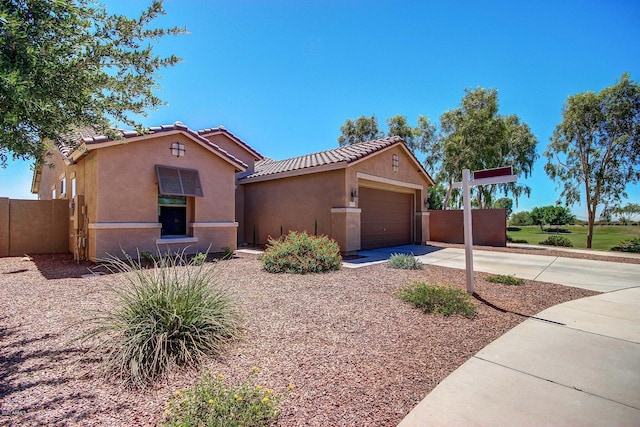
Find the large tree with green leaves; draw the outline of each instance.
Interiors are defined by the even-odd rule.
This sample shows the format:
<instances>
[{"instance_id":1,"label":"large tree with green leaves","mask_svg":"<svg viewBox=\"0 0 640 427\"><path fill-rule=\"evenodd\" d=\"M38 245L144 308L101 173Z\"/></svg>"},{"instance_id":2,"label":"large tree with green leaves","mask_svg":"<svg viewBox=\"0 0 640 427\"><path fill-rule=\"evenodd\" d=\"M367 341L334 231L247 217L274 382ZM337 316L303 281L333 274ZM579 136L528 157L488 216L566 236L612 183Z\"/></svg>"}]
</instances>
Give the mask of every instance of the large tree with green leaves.
<instances>
[{"instance_id":1,"label":"large tree with green leaves","mask_svg":"<svg viewBox=\"0 0 640 427\"><path fill-rule=\"evenodd\" d=\"M640 85L632 81L625 72L615 85L606 88L598 93L586 92L569 97L563 108L562 121L555 129L545 153L547 160L545 170L550 178L558 181L562 191L561 196L568 205L580 203L582 194L587 207L588 225L587 248L591 248L597 209L601 206L607 206L613 209L627 196L625 190L628 184L637 183L640 178Z\"/></svg>"},{"instance_id":2,"label":"large tree with green leaves","mask_svg":"<svg viewBox=\"0 0 640 427\"><path fill-rule=\"evenodd\" d=\"M363 115L356 120L346 119L344 124L340 127L341 134L338 138L338 142L340 146L344 146L376 139L382 137L383 135L378 126L377 118L373 114L370 118Z\"/></svg>"},{"instance_id":3,"label":"large tree with green leaves","mask_svg":"<svg viewBox=\"0 0 640 427\"><path fill-rule=\"evenodd\" d=\"M498 92L494 89L479 88L474 90L465 90L465 94L459 107L445 112L440 118L440 131L425 143L426 162L427 168L438 170L435 180L449 184L455 181L460 181L462 169L479 170L511 165L515 175L528 177L531 173L534 162L537 156L535 151L537 140L526 123L522 123L516 115L501 116L498 112ZM505 195L512 194L516 201L523 195L529 195L531 190L528 186L516 183L480 186L474 188L475 205L482 208L491 207L496 191L501 190Z\"/></svg>"},{"instance_id":4,"label":"large tree with green leaves","mask_svg":"<svg viewBox=\"0 0 640 427\"><path fill-rule=\"evenodd\" d=\"M155 54L151 44L164 36L185 33L184 29L174 27L166 29L150 26L153 20L164 13L162 1L156 0L137 18L108 14L104 6L91 0L0 0L0 163L6 165L9 154L16 158L31 158L40 163L49 149L43 141L61 142L62 135L69 133L75 128L87 126L106 133L114 125L123 124L141 129L141 125L132 118L164 103L153 93L160 69L176 64L180 59L175 56L161 57Z\"/></svg>"}]
</instances>

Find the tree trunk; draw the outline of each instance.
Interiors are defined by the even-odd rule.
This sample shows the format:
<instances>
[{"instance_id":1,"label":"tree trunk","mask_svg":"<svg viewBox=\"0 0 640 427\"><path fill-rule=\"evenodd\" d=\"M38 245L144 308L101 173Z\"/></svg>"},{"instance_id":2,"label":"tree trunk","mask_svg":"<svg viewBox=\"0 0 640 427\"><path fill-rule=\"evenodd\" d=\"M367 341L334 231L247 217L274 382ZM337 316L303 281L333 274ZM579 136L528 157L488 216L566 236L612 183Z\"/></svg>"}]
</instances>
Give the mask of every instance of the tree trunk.
<instances>
[{"instance_id":1,"label":"tree trunk","mask_svg":"<svg viewBox=\"0 0 640 427\"><path fill-rule=\"evenodd\" d=\"M586 246L587 250L592 248L592 244L593 230L595 219L595 209L588 205L588 230L587 237Z\"/></svg>"}]
</instances>

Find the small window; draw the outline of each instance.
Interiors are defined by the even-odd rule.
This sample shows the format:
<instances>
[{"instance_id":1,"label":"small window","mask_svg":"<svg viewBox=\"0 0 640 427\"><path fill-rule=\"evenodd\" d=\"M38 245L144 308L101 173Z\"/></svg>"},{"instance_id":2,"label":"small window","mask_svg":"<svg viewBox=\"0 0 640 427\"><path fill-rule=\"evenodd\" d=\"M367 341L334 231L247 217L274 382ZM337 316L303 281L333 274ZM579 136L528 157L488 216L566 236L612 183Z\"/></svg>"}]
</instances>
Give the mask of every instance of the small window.
<instances>
[{"instance_id":1,"label":"small window","mask_svg":"<svg viewBox=\"0 0 640 427\"><path fill-rule=\"evenodd\" d=\"M60 195L62 196L66 194L66 181L64 177L62 177L60 181Z\"/></svg>"},{"instance_id":2,"label":"small window","mask_svg":"<svg viewBox=\"0 0 640 427\"><path fill-rule=\"evenodd\" d=\"M72 198L76 196L76 179L75 177L71 179L71 196Z\"/></svg>"},{"instance_id":3,"label":"small window","mask_svg":"<svg viewBox=\"0 0 640 427\"><path fill-rule=\"evenodd\" d=\"M55 186L52 190L51 195L52 199L56 199L57 193L56 194L56 190Z\"/></svg>"},{"instance_id":4,"label":"small window","mask_svg":"<svg viewBox=\"0 0 640 427\"><path fill-rule=\"evenodd\" d=\"M158 200L158 211L159 221L162 225L161 232L161 236L183 236L187 235L187 198L184 196L169 196L159 195Z\"/></svg>"},{"instance_id":5,"label":"small window","mask_svg":"<svg viewBox=\"0 0 640 427\"><path fill-rule=\"evenodd\" d=\"M393 171L394 173L398 172L399 166L398 154L393 154L392 159L392 165Z\"/></svg>"},{"instance_id":6,"label":"small window","mask_svg":"<svg viewBox=\"0 0 640 427\"><path fill-rule=\"evenodd\" d=\"M198 170L177 168L165 166L156 165L159 190L160 195L167 196L190 196L203 197Z\"/></svg>"}]
</instances>

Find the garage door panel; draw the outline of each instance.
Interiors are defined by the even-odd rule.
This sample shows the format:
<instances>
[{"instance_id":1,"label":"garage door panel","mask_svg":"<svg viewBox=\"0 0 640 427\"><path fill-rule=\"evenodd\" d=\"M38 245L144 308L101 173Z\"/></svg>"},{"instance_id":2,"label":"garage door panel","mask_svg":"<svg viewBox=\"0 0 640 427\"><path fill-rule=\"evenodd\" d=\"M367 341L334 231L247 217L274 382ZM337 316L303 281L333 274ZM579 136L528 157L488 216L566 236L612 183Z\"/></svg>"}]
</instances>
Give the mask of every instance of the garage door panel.
<instances>
[{"instance_id":1,"label":"garage door panel","mask_svg":"<svg viewBox=\"0 0 640 427\"><path fill-rule=\"evenodd\" d=\"M359 192L359 206L361 210L361 245L362 249L409 244L411 243L411 230L412 194L397 193L389 191L360 187Z\"/></svg>"}]
</instances>

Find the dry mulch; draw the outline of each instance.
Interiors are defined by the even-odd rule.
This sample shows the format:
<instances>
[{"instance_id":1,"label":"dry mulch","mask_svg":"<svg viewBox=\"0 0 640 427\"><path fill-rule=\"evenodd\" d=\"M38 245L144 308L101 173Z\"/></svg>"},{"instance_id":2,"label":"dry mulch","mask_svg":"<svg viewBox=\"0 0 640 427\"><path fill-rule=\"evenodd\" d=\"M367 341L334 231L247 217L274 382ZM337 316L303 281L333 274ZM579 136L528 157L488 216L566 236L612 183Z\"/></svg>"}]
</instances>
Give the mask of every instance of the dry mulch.
<instances>
[{"instance_id":1,"label":"dry mulch","mask_svg":"<svg viewBox=\"0 0 640 427\"><path fill-rule=\"evenodd\" d=\"M479 312L472 320L458 316L445 317L425 314L394 297L397 288L416 280L465 288L465 271L426 265L422 271L393 270L383 264L314 275L275 275L264 272L254 256L245 255L219 264L219 282L232 288L247 320L244 339L231 343L225 356L205 360L203 366L232 380L245 380L254 365L261 368L258 381L280 393L291 383L297 388L282 402L278 426L395 426L430 390L477 351L531 315L558 303L596 294L591 291L528 280L524 286L507 286L484 281L485 273L476 273L476 291L488 304L477 301ZM68 255L36 255L31 262L15 258L0 258L0 425L18 426L43 425L113 426L156 425L161 419L167 401L174 391L192 385L200 375L196 369L178 371L162 383L144 391L125 389L97 375L98 360L78 361L85 348L71 341L84 329L76 323L86 311L107 306L111 297L106 287L120 283L120 275L80 278L91 265L74 263Z\"/></svg>"}]
</instances>

